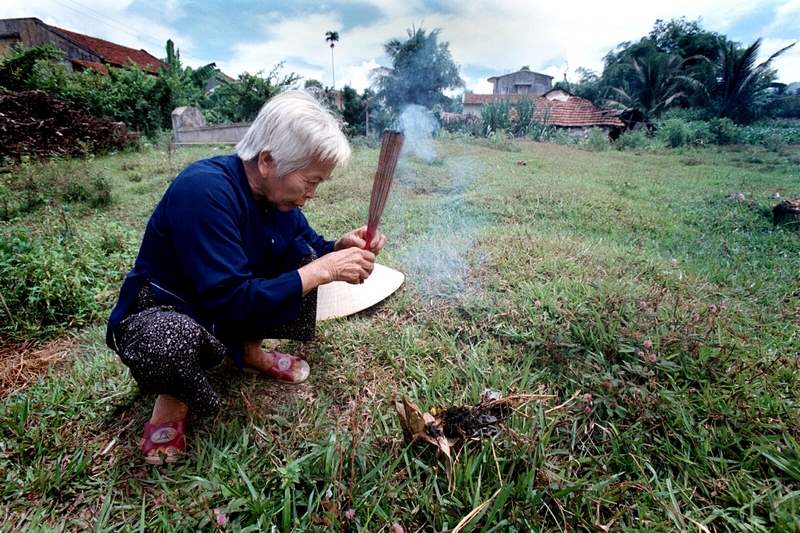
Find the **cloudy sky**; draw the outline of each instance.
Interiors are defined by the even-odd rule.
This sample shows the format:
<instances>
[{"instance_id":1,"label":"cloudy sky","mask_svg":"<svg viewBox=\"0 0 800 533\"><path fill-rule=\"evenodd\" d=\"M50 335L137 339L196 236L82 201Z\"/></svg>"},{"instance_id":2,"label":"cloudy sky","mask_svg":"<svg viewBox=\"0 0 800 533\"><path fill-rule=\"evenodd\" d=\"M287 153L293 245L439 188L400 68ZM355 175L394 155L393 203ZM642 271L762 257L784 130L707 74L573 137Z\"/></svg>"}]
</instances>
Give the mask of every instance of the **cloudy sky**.
<instances>
[{"instance_id":1,"label":"cloudy sky","mask_svg":"<svg viewBox=\"0 0 800 533\"><path fill-rule=\"evenodd\" d=\"M340 40L334 49L337 87L347 83L361 90L369 85L369 71L380 65L389 65L381 45L389 39L404 36L408 27L441 28L441 38L449 42L451 51L469 90L491 93L486 77L513 71L524 65L562 80L566 71L568 79L575 80L574 69L581 67L602 70L602 56L622 41L638 39L650 30L655 20L685 16L691 20L700 18L704 27L748 44L758 37L764 37L762 49L766 55L800 38L800 0L671 0L667 2L646 2L630 0L585 1L485 0L323 0L305 1L245 0L211 1L181 0L0 0L0 18L38 17L47 23L148 51L162 58L165 39L173 38L186 64L195 66L213 61L231 76L246 71L269 70L282 60L286 69L331 85L331 55L324 37L327 30L339 31ZM800 44L775 62L781 82L800 81Z\"/></svg>"}]
</instances>

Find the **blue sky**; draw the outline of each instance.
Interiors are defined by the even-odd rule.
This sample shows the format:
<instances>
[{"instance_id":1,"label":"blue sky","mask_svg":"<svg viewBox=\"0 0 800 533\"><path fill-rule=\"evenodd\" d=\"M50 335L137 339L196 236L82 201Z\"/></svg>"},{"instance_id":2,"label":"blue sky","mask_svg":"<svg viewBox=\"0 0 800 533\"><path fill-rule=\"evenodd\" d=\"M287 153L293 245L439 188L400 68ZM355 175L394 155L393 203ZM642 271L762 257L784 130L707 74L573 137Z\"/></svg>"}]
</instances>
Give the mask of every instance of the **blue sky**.
<instances>
[{"instance_id":1,"label":"blue sky","mask_svg":"<svg viewBox=\"0 0 800 533\"><path fill-rule=\"evenodd\" d=\"M361 90L369 84L369 71L388 62L381 45L390 38L402 37L411 25L441 29L441 36L448 43L469 89L478 92L490 92L487 76L513 71L524 65L559 79L576 79L575 68L602 69L602 56L620 42L637 39L649 31L655 20L684 16L692 20L700 18L705 27L746 43L763 36L765 56L800 37L800 0L753 0L734 3L729 0L672 0L668 2L646 2L627 0L553 2L472 0L340 0L316 1L236 0L224 1L174 0L3 0L0 10L0 18L34 16L55 25L146 50L162 58L164 40L174 39L186 63L194 66L214 61L227 73L234 76L243 71L271 70L277 63L284 62L284 69L331 85L331 54L323 36L327 30L338 30L341 39L333 51L337 86L348 83ZM800 45L775 62L781 81L800 81Z\"/></svg>"}]
</instances>

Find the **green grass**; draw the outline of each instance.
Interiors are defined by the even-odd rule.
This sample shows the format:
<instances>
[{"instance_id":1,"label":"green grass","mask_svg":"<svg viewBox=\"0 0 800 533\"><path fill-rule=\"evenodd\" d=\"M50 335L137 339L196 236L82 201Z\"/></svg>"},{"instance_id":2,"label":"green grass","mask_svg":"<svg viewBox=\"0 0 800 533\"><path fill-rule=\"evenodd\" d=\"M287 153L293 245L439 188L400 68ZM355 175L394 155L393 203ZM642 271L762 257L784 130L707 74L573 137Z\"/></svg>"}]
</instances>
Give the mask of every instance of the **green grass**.
<instances>
[{"instance_id":1,"label":"green grass","mask_svg":"<svg viewBox=\"0 0 800 533\"><path fill-rule=\"evenodd\" d=\"M101 324L79 330L80 349L30 387L0 403L0 505L6 529L212 530L215 508L227 514L232 530L387 530L397 522L407 531L451 529L474 508L488 502L467 528L478 531L581 530L636 530L797 531L800 518L800 232L773 228L769 213L774 192L797 197L796 148L783 153L694 150L638 154L612 151L592 153L565 146L515 142L515 152L480 144L443 142L435 163L404 162L385 215L384 230L390 240L381 261L408 273L406 286L381 306L357 316L321 324L317 342L282 345L310 359L312 378L296 389L240 374L225 365L212 373L225 401L224 415L191 423L188 458L180 465L158 468L143 465L136 445L153 398L141 396L126 369L103 344ZM531 404L513 417L497 439L467 442L458 452L450 474L430 448L405 443L390 400L404 394L424 409L476 402L485 387L510 392L547 392L558 397L550 404ZM87 229L112 219L135 235L118 244L131 261L147 217L173 175L188 161L220 151L197 148L168 156L155 150L98 158L86 164L112 186L112 204L101 210L78 210L68 222ZM364 222L377 150L358 149L350 168L323 186L306 212L313 225L331 237ZM3 229L27 227L40 232L64 217L41 209L6 222ZM115 285L97 287L98 294L117 290ZM744 203L727 199L741 191Z\"/></svg>"}]
</instances>

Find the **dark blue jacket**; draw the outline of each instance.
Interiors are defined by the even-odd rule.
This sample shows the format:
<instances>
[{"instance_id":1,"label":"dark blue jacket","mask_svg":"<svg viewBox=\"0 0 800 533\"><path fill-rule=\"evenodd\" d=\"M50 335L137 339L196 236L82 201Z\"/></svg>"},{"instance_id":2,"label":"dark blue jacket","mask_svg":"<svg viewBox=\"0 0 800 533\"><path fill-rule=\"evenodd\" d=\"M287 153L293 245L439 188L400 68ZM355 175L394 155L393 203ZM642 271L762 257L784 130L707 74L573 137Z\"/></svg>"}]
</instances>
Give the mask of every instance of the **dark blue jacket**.
<instances>
[{"instance_id":1,"label":"dark blue jacket","mask_svg":"<svg viewBox=\"0 0 800 533\"><path fill-rule=\"evenodd\" d=\"M299 259L310 254L309 245L319 257L333 250L334 241L327 241L313 230L299 209L283 212L256 202L252 195L241 160L235 154L195 162L178 175L156 207L147 225L135 264L122 285L118 302L110 316L106 338L108 346L117 351L113 332L128 312L142 286L149 281L159 303L173 306L196 320L224 343L238 362L244 341L258 338L260 329L297 318L302 298L302 284L297 270Z\"/></svg>"}]
</instances>

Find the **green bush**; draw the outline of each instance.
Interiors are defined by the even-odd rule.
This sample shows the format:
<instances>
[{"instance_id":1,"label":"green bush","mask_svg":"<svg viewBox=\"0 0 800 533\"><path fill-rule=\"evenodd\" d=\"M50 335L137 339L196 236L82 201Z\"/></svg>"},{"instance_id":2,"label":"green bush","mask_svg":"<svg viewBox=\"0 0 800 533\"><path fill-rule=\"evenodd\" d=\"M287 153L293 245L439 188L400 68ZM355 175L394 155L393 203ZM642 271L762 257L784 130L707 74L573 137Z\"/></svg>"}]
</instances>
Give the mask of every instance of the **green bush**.
<instances>
[{"instance_id":1,"label":"green bush","mask_svg":"<svg viewBox=\"0 0 800 533\"><path fill-rule=\"evenodd\" d=\"M689 131L688 134L688 143L699 146L704 146L714 144L715 139L712 133L708 122L703 120L698 120L694 121L686 122Z\"/></svg>"},{"instance_id":2,"label":"green bush","mask_svg":"<svg viewBox=\"0 0 800 533\"><path fill-rule=\"evenodd\" d=\"M623 132L615 142L615 147L619 150L640 150L646 148L651 142L649 138L644 130L631 130Z\"/></svg>"},{"instance_id":3,"label":"green bush","mask_svg":"<svg viewBox=\"0 0 800 533\"><path fill-rule=\"evenodd\" d=\"M555 131L555 128L544 123L533 121L529 127L527 135L529 139L539 142L545 142L551 139Z\"/></svg>"},{"instance_id":4,"label":"green bush","mask_svg":"<svg viewBox=\"0 0 800 533\"><path fill-rule=\"evenodd\" d=\"M610 145L609 142L608 133L600 128L592 128L590 131L583 144L591 151L603 151L608 149Z\"/></svg>"},{"instance_id":5,"label":"green bush","mask_svg":"<svg viewBox=\"0 0 800 533\"><path fill-rule=\"evenodd\" d=\"M713 118L708 123L709 128L714 144L721 145L738 144L742 142L742 133L733 121L728 118Z\"/></svg>"},{"instance_id":6,"label":"green bush","mask_svg":"<svg viewBox=\"0 0 800 533\"><path fill-rule=\"evenodd\" d=\"M28 213L47 205L64 205L79 209L102 209L108 207L113 201L110 182L104 177L95 173L85 161L72 159L50 161L42 163L32 162L24 157L22 162L0 177L0 220L8 220L18 215Z\"/></svg>"},{"instance_id":7,"label":"green bush","mask_svg":"<svg viewBox=\"0 0 800 533\"><path fill-rule=\"evenodd\" d=\"M763 144L764 144L765 148L773 152L781 152L785 149L787 144L785 141L783 136L777 133L771 133L765 137Z\"/></svg>"},{"instance_id":8,"label":"green bush","mask_svg":"<svg viewBox=\"0 0 800 533\"><path fill-rule=\"evenodd\" d=\"M527 99L524 99L517 103L514 107L512 130L515 136L520 137L525 137L533 124L534 120L535 107L532 101Z\"/></svg>"},{"instance_id":9,"label":"green bush","mask_svg":"<svg viewBox=\"0 0 800 533\"><path fill-rule=\"evenodd\" d=\"M549 136L548 135L547 141L553 144L564 145L574 145L579 143L580 139L576 137L569 134L568 132L561 128L554 128Z\"/></svg>"},{"instance_id":10,"label":"green bush","mask_svg":"<svg viewBox=\"0 0 800 533\"><path fill-rule=\"evenodd\" d=\"M483 127L483 134L488 137L491 133L503 130L508 130L511 125L510 120L510 107L508 102L491 102L484 105L481 110L481 119Z\"/></svg>"},{"instance_id":11,"label":"green bush","mask_svg":"<svg viewBox=\"0 0 800 533\"><path fill-rule=\"evenodd\" d=\"M135 250L136 236L134 232L115 223L96 223L77 233L71 220L64 218L61 223L52 224L48 234L34 235L27 229L8 230L5 234L0 234L0 293L3 297L0 326L0 335L15 340L48 337L70 327L82 326L103 318L113 301L117 286L132 261L131 251Z\"/></svg>"},{"instance_id":12,"label":"green bush","mask_svg":"<svg viewBox=\"0 0 800 533\"><path fill-rule=\"evenodd\" d=\"M685 145L690 138L691 131L687 124L684 120L677 118L673 118L663 121L659 126L657 132L657 136L667 147L676 148Z\"/></svg>"}]
</instances>

